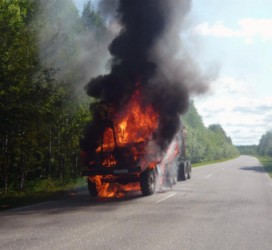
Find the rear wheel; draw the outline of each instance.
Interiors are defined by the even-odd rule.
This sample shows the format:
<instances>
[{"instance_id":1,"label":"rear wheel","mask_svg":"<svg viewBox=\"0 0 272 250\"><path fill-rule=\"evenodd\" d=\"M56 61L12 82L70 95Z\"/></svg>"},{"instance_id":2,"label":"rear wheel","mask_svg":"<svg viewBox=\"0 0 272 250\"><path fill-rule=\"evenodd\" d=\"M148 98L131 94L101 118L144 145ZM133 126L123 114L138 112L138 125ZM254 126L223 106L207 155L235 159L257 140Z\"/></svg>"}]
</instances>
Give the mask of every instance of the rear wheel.
<instances>
[{"instance_id":1,"label":"rear wheel","mask_svg":"<svg viewBox=\"0 0 272 250\"><path fill-rule=\"evenodd\" d=\"M140 183L141 191L144 196L152 195L155 191L156 185L156 177L155 170L153 169L148 169L141 173L140 178Z\"/></svg>"},{"instance_id":2,"label":"rear wheel","mask_svg":"<svg viewBox=\"0 0 272 250\"><path fill-rule=\"evenodd\" d=\"M98 196L98 192L96 187L96 183L91 181L88 179L87 179L89 194L94 197L97 197Z\"/></svg>"},{"instance_id":3,"label":"rear wheel","mask_svg":"<svg viewBox=\"0 0 272 250\"><path fill-rule=\"evenodd\" d=\"M188 167L186 163L186 161L181 161L178 167L178 181L185 181L188 177Z\"/></svg>"},{"instance_id":4,"label":"rear wheel","mask_svg":"<svg viewBox=\"0 0 272 250\"><path fill-rule=\"evenodd\" d=\"M189 161L187 161L187 164L188 168L187 166L188 172L188 179L191 179L191 162Z\"/></svg>"}]
</instances>

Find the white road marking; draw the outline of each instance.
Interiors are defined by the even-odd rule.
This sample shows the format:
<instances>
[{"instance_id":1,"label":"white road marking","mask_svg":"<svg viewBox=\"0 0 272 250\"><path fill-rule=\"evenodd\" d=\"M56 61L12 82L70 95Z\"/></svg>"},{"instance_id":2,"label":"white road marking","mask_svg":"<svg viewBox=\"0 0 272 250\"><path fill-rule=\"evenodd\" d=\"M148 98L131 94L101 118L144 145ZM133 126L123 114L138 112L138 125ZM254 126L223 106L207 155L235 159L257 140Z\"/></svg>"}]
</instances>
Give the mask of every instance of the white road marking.
<instances>
[{"instance_id":1,"label":"white road marking","mask_svg":"<svg viewBox=\"0 0 272 250\"><path fill-rule=\"evenodd\" d=\"M209 179L207 178L209 178L213 175L211 174L208 175L203 178Z\"/></svg>"},{"instance_id":2,"label":"white road marking","mask_svg":"<svg viewBox=\"0 0 272 250\"><path fill-rule=\"evenodd\" d=\"M177 194L175 191L174 193L172 193L165 197L157 201L155 202L157 203L161 203L159 202L165 201L165 200L170 198Z\"/></svg>"}]
</instances>

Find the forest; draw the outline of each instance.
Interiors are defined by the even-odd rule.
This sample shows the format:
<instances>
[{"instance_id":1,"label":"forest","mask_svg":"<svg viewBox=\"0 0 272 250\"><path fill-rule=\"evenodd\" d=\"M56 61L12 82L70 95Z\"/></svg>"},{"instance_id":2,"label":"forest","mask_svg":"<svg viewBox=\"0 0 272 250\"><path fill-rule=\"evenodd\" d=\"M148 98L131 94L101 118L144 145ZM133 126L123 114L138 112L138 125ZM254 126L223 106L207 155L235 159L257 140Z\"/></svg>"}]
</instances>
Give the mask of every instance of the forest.
<instances>
[{"instance_id":1,"label":"forest","mask_svg":"<svg viewBox=\"0 0 272 250\"><path fill-rule=\"evenodd\" d=\"M272 157L272 130L268 131L264 134L261 137L258 145L253 145L237 146L241 154L253 155L258 156L265 156Z\"/></svg>"},{"instance_id":2,"label":"forest","mask_svg":"<svg viewBox=\"0 0 272 250\"><path fill-rule=\"evenodd\" d=\"M82 13L77 10L72 0L49 0L45 1L29 0L0 0L0 106L1 117L0 130L0 194L5 194L11 191L21 191L34 189L36 184L48 179L64 183L79 178L81 171L79 142L86 123L92 119L89 110L89 106L92 101L84 92L84 85L93 77L101 73L110 58L106 48L113 35L107 26L105 17L94 9L91 3L86 4ZM234 144L219 124L210 125L207 129L191 100L187 113L181 117L187 132L187 150L188 158L194 163L231 158L240 154ZM260 140L260 153L272 155L271 142L271 131Z\"/></svg>"}]
</instances>

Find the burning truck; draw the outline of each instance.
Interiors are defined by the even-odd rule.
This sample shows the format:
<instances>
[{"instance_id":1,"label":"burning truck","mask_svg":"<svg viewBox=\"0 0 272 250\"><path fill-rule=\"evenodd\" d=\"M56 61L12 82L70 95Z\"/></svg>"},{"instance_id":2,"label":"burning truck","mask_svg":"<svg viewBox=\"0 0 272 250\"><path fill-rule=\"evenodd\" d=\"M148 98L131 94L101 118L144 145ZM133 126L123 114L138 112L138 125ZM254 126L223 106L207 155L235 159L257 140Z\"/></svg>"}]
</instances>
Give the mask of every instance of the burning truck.
<instances>
[{"instance_id":1,"label":"burning truck","mask_svg":"<svg viewBox=\"0 0 272 250\"><path fill-rule=\"evenodd\" d=\"M89 192L92 196L109 197L119 197L131 190L141 191L143 195L152 195L156 189L171 188L178 180L185 180L191 177L191 165L185 154L185 130L179 117L187 110L189 102L189 94L193 92L200 93L205 89L205 82L192 60L180 49L184 49L180 40L180 28L191 5L191 0L173 0L169 1L161 0L120 0L114 2L118 4L112 17L107 16L108 22L114 16L120 26L120 30L108 47L111 56L109 72L91 79L85 87L86 93L97 101L91 105L92 119L86 127L81 143L81 157L84 167L83 175L87 176ZM113 1L106 1L101 0L100 4L110 5ZM104 6L107 10L112 8L109 6Z\"/></svg>"},{"instance_id":2,"label":"burning truck","mask_svg":"<svg viewBox=\"0 0 272 250\"><path fill-rule=\"evenodd\" d=\"M140 86L138 86L127 105L118 112L115 106L110 103L97 102L93 106L97 129L96 145L93 152L82 151L82 159L87 169L83 172L83 176L87 176L88 187L90 195L104 197L119 197L124 195L127 191L140 190L144 196L151 195L157 190L161 190L167 187L171 188L177 181L189 179L191 176L191 164L185 157L185 129L181 127L163 154L160 149L156 144L156 136L159 123L159 117L150 104L144 104Z\"/></svg>"}]
</instances>

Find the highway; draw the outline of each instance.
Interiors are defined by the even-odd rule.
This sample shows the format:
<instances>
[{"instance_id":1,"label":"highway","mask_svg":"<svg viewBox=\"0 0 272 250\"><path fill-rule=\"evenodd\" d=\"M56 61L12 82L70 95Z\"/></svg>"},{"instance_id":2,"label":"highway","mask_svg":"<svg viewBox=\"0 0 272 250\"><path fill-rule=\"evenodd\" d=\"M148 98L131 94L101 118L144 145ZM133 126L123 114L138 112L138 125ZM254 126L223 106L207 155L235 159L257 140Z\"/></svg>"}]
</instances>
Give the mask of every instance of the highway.
<instances>
[{"instance_id":1,"label":"highway","mask_svg":"<svg viewBox=\"0 0 272 250\"><path fill-rule=\"evenodd\" d=\"M148 249L152 250L163 249L175 250L192 249L219 250L230 249L249 249L272 250L272 181L256 158L248 156L241 156L236 159L221 163L194 168L192 174L192 179L183 182L179 182L172 189L143 198L140 193L132 193L121 199L91 199L86 191L71 193L59 201L52 201L0 213L0 250L28 249L62 249L121 250Z\"/></svg>"}]
</instances>

